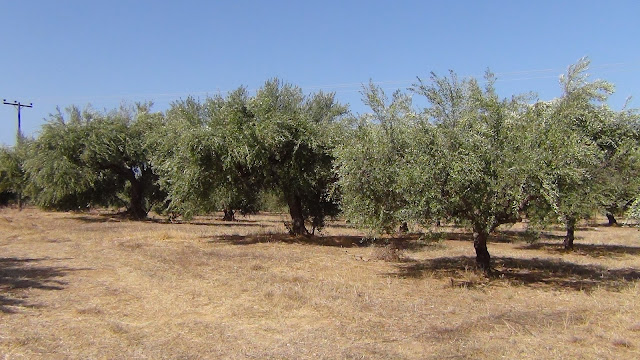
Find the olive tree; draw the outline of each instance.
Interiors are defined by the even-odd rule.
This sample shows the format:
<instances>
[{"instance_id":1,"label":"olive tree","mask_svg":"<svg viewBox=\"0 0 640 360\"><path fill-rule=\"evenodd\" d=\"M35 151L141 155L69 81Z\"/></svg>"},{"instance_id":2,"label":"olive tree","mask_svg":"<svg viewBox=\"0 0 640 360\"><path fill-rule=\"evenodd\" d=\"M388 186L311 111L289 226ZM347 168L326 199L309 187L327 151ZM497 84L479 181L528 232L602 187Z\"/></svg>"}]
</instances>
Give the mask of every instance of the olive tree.
<instances>
[{"instance_id":1,"label":"olive tree","mask_svg":"<svg viewBox=\"0 0 640 360\"><path fill-rule=\"evenodd\" d=\"M255 133L253 129L254 117L247 107L248 95L246 89L241 87L224 97L218 95L200 102L192 98L175 102L167 112L166 116L147 139L147 146L150 150L152 161L160 176L160 184L168 194L167 200L168 212L182 215L188 218L195 214L223 210L225 214L224 220L233 220L235 210L244 214L257 211L259 196L263 181L262 172L257 166L255 159L256 146Z\"/></svg>"},{"instance_id":2,"label":"olive tree","mask_svg":"<svg viewBox=\"0 0 640 360\"><path fill-rule=\"evenodd\" d=\"M149 104L139 104L135 109L123 107L119 109L103 113L88 109L81 111L76 107L68 107L66 116L60 111L51 117L43 127L40 135L31 146L30 156L25 163L26 172L29 179L29 192L37 204L46 208L61 209L84 209L90 206L127 206L127 214L133 218L140 219L146 216L152 204L161 196L155 184L156 179L143 146L143 139L148 128L143 121L136 121L140 117L144 117L149 111Z\"/></svg>"},{"instance_id":3,"label":"olive tree","mask_svg":"<svg viewBox=\"0 0 640 360\"><path fill-rule=\"evenodd\" d=\"M527 97L519 96L500 100L493 85L495 80L491 73L486 73L484 89L474 78L461 80L452 72L449 77L442 77L432 74L430 82L419 80L411 89L418 94L425 96L429 103L423 115L429 122L417 128L418 132L412 138L415 142L413 155L407 162L409 166L407 171L415 175L404 177L416 181L412 186L412 205L421 216L438 216L468 225L472 228L477 266L485 271L490 271L491 267L487 243L490 234L500 225L518 221L536 193L531 178L535 170L532 157L534 153L531 124L526 121Z\"/></svg>"},{"instance_id":4,"label":"olive tree","mask_svg":"<svg viewBox=\"0 0 640 360\"><path fill-rule=\"evenodd\" d=\"M635 110L623 110L619 112L612 112L611 121L603 125L603 130L598 142L599 146L604 152L604 161L598 173L599 180L602 184L601 206L607 217L609 226L617 225L616 217L624 214L634 201L636 196L640 193L640 179L637 175L640 171L640 114Z\"/></svg>"},{"instance_id":5,"label":"olive tree","mask_svg":"<svg viewBox=\"0 0 640 360\"><path fill-rule=\"evenodd\" d=\"M472 229L477 263L482 270L490 271L490 257L487 247L488 235L500 225L517 221L533 196L534 189L531 178L534 168L531 157L533 140L527 133L529 125L524 116L528 108L524 98L500 99L493 86L494 78L488 73L484 89L474 78L461 80L452 72L449 77L439 77L433 73L428 83L419 79L411 91L426 97L429 106L419 114L414 114L407 96L397 92L390 104L386 106L380 91L370 86L365 97L374 112L374 122L361 121L355 129L350 144L340 148L338 164L347 216L371 228L389 232L394 225L406 218L427 223L438 217L469 225Z\"/></svg>"},{"instance_id":6,"label":"olive tree","mask_svg":"<svg viewBox=\"0 0 640 360\"><path fill-rule=\"evenodd\" d=\"M637 157L638 146L637 137L634 129L636 120L630 112L614 112L606 104L609 95L613 93L613 85L607 81L599 80L590 81L588 72L589 60L584 58L569 67L567 73L560 77L560 81L563 91L562 97L540 105L539 119L544 125L544 130L540 133L543 139L538 150L547 157L540 163L538 176L542 185L542 193L552 214L565 223L566 233L564 245L567 250L573 248L576 223L581 219L587 218L600 209L607 210L610 221L614 223L613 213L619 213L632 203L634 194L638 192L638 181L635 175L639 169Z\"/></svg>"},{"instance_id":7,"label":"olive tree","mask_svg":"<svg viewBox=\"0 0 640 360\"><path fill-rule=\"evenodd\" d=\"M335 101L333 94L318 93L306 97L299 88L275 79L267 81L253 97L242 87L224 97L216 96L201 103L192 98L174 103L160 126L156 126L147 143L152 155L152 163L160 175L160 185L168 193L167 202L169 211L187 216L197 213L224 210L227 219L231 219L234 211L249 212L257 210L259 195L267 190L274 193L288 205L291 218L291 232L298 235L308 234L305 222L310 219L313 229L322 227L325 216L336 215L339 209L334 185L336 178L333 168L333 150L340 136L340 119L346 112L346 108Z\"/></svg>"},{"instance_id":8,"label":"olive tree","mask_svg":"<svg viewBox=\"0 0 640 360\"><path fill-rule=\"evenodd\" d=\"M382 89L371 82L362 91L364 103L370 107L372 113L363 115L352 123L345 140L336 149L336 169L339 175L339 184L343 197L343 213L352 222L375 232L391 233L402 223L408 219L408 210L403 185L403 175L406 166L405 157L409 147L410 127L415 116L412 107L411 98L399 91L394 92L390 101Z\"/></svg>"},{"instance_id":9,"label":"olive tree","mask_svg":"<svg viewBox=\"0 0 640 360\"><path fill-rule=\"evenodd\" d=\"M266 82L249 101L248 107L255 117L255 121L250 131L255 131L256 143L247 146L256 146L258 151L256 160L260 165L266 188L275 191L288 206L291 218L290 233L298 235L305 235L309 233L304 222L310 219L313 229L322 227L326 216L337 215L339 208L334 185L337 179L333 169L334 156L333 150L340 137L340 120L347 112L347 107L336 102L334 94L321 92L305 96L299 88L272 78Z\"/></svg>"},{"instance_id":10,"label":"olive tree","mask_svg":"<svg viewBox=\"0 0 640 360\"><path fill-rule=\"evenodd\" d=\"M6 204L11 200L15 200L19 208L22 208L24 193L26 187L27 181L26 175L24 169L24 163L28 154L29 143L26 139L22 139L14 148L4 147L0 148L0 204Z\"/></svg>"},{"instance_id":11,"label":"olive tree","mask_svg":"<svg viewBox=\"0 0 640 360\"><path fill-rule=\"evenodd\" d=\"M640 194L632 203L627 211L627 213L628 217L638 221L640 221Z\"/></svg>"}]
</instances>

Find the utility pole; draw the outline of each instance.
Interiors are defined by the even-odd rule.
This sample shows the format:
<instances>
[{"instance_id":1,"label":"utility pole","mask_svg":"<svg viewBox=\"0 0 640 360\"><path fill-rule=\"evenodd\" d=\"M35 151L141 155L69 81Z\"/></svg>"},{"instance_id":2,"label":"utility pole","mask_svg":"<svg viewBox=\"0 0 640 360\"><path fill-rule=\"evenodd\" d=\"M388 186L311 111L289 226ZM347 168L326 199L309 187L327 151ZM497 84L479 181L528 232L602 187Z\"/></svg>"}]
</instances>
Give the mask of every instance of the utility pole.
<instances>
[{"instance_id":1,"label":"utility pole","mask_svg":"<svg viewBox=\"0 0 640 360\"><path fill-rule=\"evenodd\" d=\"M21 108L25 107L32 108L33 104L29 102L29 105L23 104L17 101L9 102L5 99L3 99L3 104L15 106L17 110L17 115L18 123L16 139L16 151L22 140L21 125ZM18 207L21 212L22 208L22 186L21 184L17 190L17 195Z\"/></svg>"},{"instance_id":2,"label":"utility pole","mask_svg":"<svg viewBox=\"0 0 640 360\"><path fill-rule=\"evenodd\" d=\"M16 146L20 142L22 138L21 127L21 108L25 107L28 108L32 108L34 104L30 103L29 105L23 104L17 101L9 102L8 103L6 99L3 99L3 104L15 106L17 109L17 115L18 123L16 141Z\"/></svg>"}]
</instances>

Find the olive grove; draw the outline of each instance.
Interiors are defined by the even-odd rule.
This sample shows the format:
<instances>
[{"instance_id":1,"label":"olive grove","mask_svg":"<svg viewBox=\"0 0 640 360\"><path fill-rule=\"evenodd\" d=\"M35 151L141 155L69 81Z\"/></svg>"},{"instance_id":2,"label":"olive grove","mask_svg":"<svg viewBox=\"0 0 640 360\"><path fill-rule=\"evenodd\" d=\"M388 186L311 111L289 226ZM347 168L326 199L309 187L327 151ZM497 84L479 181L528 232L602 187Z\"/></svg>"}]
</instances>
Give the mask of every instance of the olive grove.
<instances>
[{"instance_id":1,"label":"olive grove","mask_svg":"<svg viewBox=\"0 0 640 360\"><path fill-rule=\"evenodd\" d=\"M543 224L562 223L566 230L564 247L572 249L577 223L598 213L606 215L611 226L622 215L640 218L640 113L633 109L612 110L607 103L615 88L610 82L590 79L588 58L571 65L560 79L561 96L542 102L534 94L499 96L494 75L488 70L483 79L461 78L452 71L443 77L433 73L427 80L419 78L407 91L397 90L390 96L372 82L362 87L363 100L371 112L355 116L330 93L304 94L300 88L274 78L252 93L243 86L226 94L199 100L191 97L173 102L166 112L152 112L150 103L101 112L73 107L50 116L37 138L0 150L0 193L4 202L27 200L46 209L81 210L96 206L123 207L132 218L144 219L150 211L184 219L221 210L225 220L234 220L235 215L259 212L264 196L273 196L287 206L290 220L285 223L292 235L311 235L323 227L326 218L341 215L348 221L374 234L396 234L397 229L422 229L443 220L467 227L472 234L478 269L491 272L491 257L486 243L499 226L526 220ZM420 110L414 103L427 104Z\"/></svg>"}]
</instances>

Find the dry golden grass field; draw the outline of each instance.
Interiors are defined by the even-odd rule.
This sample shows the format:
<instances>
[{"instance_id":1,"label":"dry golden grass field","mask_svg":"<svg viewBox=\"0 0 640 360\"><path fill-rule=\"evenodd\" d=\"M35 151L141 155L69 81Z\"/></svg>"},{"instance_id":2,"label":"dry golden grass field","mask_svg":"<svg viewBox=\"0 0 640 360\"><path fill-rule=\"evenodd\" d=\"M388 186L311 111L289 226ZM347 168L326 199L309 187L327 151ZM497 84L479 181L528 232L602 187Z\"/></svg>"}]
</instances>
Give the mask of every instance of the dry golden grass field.
<instances>
[{"instance_id":1,"label":"dry golden grass field","mask_svg":"<svg viewBox=\"0 0 640 360\"><path fill-rule=\"evenodd\" d=\"M0 358L7 359L527 359L640 359L640 233L636 227L606 227L596 222L585 224L577 231L577 249L569 254L561 250L561 231L546 231L538 242L531 245L522 239L519 225L504 229L488 244L497 274L490 279L473 272L474 249L463 229L442 226L443 238L410 236L387 247L362 244L362 233L342 222L334 222L317 238L293 238L284 234L283 215L254 215L226 224L214 216L197 218L187 223L167 223L161 219L140 222L128 221L107 213L52 213L29 208L22 211L0 208Z\"/></svg>"}]
</instances>

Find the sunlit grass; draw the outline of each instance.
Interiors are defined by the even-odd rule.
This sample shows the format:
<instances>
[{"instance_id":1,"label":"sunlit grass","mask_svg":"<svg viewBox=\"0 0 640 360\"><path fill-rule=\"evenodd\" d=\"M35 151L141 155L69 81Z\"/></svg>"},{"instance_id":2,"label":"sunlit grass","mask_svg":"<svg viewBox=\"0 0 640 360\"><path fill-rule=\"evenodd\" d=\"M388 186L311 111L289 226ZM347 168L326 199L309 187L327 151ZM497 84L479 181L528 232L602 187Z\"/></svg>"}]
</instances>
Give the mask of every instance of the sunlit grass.
<instances>
[{"instance_id":1,"label":"sunlit grass","mask_svg":"<svg viewBox=\"0 0 640 360\"><path fill-rule=\"evenodd\" d=\"M488 245L497 271L490 279L473 270L473 248L462 229L444 226L437 230L446 234L432 242L410 234L405 241L380 241L380 247L361 241L367 234L341 221L331 222L318 238L295 238L286 234L285 215L259 214L226 224L216 216L198 217L189 222L171 223L159 218L144 222L127 221L108 214L49 213L29 208L23 211L0 209L0 353L6 358L144 358L272 358L276 359L357 358L432 359L449 358L622 358L639 358L639 312L640 232L630 227L609 228L596 223L577 231L576 251L568 253L561 250L561 232L554 230L532 245L509 232L498 236Z\"/></svg>"}]
</instances>

